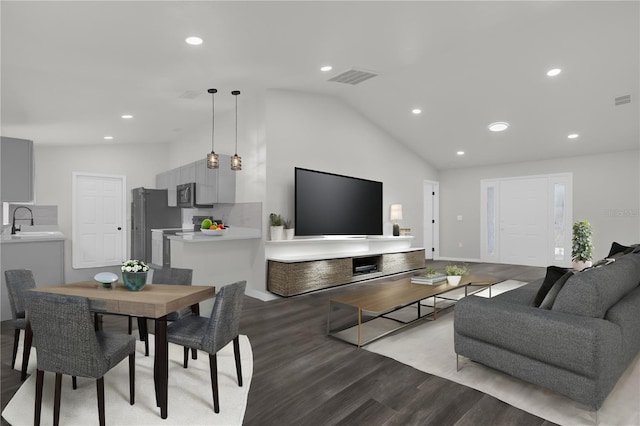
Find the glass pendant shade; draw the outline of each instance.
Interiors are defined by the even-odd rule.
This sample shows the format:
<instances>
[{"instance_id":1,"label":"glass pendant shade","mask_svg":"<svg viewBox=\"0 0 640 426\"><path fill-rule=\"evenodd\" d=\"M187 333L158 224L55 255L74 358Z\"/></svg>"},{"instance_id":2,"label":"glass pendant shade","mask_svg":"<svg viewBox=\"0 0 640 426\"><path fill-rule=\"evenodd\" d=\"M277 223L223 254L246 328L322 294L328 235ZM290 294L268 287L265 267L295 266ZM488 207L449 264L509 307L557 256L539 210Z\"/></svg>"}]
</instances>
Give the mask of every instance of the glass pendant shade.
<instances>
[{"instance_id":1,"label":"glass pendant shade","mask_svg":"<svg viewBox=\"0 0 640 426\"><path fill-rule=\"evenodd\" d=\"M242 161L241 157L236 154L233 154L235 155L231 157L231 170L235 171L239 171L242 170Z\"/></svg>"},{"instance_id":2,"label":"glass pendant shade","mask_svg":"<svg viewBox=\"0 0 640 426\"><path fill-rule=\"evenodd\" d=\"M215 169L219 167L219 155L212 151L211 153L207 154L207 167L211 169Z\"/></svg>"},{"instance_id":3,"label":"glass pendant shade","mask_svg":"<svg viewBox=\"0 0 640 426\"><path fill-rule=\"evenodd\" d=\"M214 141L215 119L215 113L214 94L217 93L217 89L208 89L208 93L212 94L212 148L211 152L207 156L207 168L212 169L217 169L219 166L219 156L214 151Z\"/></svg>"}]
</instances>

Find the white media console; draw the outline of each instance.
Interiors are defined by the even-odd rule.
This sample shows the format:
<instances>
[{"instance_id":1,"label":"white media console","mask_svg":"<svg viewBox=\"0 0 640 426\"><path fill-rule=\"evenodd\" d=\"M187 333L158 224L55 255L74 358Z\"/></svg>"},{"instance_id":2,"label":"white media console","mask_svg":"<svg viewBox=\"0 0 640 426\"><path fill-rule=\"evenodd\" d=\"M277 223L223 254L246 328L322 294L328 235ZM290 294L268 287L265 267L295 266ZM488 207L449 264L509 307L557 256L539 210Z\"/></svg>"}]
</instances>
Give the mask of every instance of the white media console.
<instances>
[{"instance_id":1,"label":"white media console","mask_svg":"<svg viewBox=\"0 0 640 426\"><path fill-rule=\"evenodd\" d=\"M421 269L425 267L425 248L411 248L413 236L403 236L397 237L382 236L378 237L356 238L341 237L311 238L266 242L266 257L268 262L267 287L270 292L283 296L290 296L340 285Z\"/></svg>"}]
</instances>

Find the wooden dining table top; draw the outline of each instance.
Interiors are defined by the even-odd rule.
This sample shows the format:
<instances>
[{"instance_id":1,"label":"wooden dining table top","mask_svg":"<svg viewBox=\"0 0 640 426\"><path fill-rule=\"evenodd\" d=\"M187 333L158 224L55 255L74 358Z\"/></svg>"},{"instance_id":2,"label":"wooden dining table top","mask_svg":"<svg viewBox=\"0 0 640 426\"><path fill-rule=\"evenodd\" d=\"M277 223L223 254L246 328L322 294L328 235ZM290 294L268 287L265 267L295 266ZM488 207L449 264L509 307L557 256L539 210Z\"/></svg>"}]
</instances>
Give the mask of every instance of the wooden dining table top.
<instances>
[{"instance_id":1,"label":"wooden dining table top","mask_svg":"<svg viewBox=\"0 0 640 426\"><path fill-rule=\"evenodd\" d=\"M60 285L34 288L32 291L84 297L90 299L90 306L93 311L115 313L152 318L159 318L170 313L214 297L215 293L215 287L211 286L155 284L148 284L138 291L127 290L122 283L118 283L114 288L109 289L94 281L85 281Z\"/></svg>"}]
</instances>

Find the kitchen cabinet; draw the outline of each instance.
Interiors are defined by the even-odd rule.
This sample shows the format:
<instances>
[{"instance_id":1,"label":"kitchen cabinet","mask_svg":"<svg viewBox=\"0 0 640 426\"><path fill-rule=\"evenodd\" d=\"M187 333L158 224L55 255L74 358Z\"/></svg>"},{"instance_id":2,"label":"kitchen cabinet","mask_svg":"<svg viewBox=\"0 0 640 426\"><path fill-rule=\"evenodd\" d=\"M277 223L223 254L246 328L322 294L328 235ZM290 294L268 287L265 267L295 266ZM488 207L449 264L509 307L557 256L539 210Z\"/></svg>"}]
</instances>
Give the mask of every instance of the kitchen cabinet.
<instances>
[{"instance_id":1,"label":"kitchen cabinet","mask_svg":"<svg viewBox=\"0 0 640 426\"><path fill-rule=\"evenodd\" d=\"M199 204L212 204L217 202L218 194L217 195L218 189L217 181L218 175L218 169L208 169L206 159L204 159L196 162L196 177L195 181L196 185L196 202Z\"/></svg>"},{"instance_id":2,"label":"kitchen cabinet","mask_svg":"<svg viewBox=\"0 0 640 426\"><path fill-rule=\"evenodd\" d=\"M220 167L217 169L209 169L206 165L206 159L199 160L185 165L156 175L156 189L168 189L168 206L177 206L177 199L176 186L185 183L196 182L196 203L203 205L208 205L218 203L235 203L236 181L236 172L230 169L230 164L231 156L223 154L219 154Z\"/></svg>"},{"instance_id":3,"label":"kitchen cabinet","mask_svg":"<svg viewBox=\"0 0 640 426\"><path fill-rule=\"evenodd\" d=\"M163 264L163 230L152 230L152 236L151 240L152 250L152 259L151 263L161 267Z\"/></svg>"},{"instance_id":4,"label":"kitchen cabinet","mask_svg":"<svg viewBox=\"0 0 640 426\"><path fill-rule=\"evenodd\" d=\"M1 201L29 202L33 201L34 195L34 170L33 147L33 141L29 140L6 137L1 137Z\"/></svg>"},{"instance_id":5,"label":"kitchen cabinet","mask_svg":"<svg viewBox=\"0 0 640 426\"><path fill-rule=\"evenodd\" d=\"M168 189L169 185L168 186L169 176L169 172L168 171L164 172L163 172L156 175L156 189Z\"/></svg>"},{"instance_id":6,"label":"kitchen cabinet","mask_svg":"<svg viewBox=\"0 0 640 426\"><path fill-rule=\"evenodd\" d=\"M30 269L33 273L37 287L63 284L65 282L64 275L64 238L52 238L48 240L44 239L9 241L2 241L1 258L2 271L1 306L1 320L3 321L11 318L11 313L6 286L4 271L11 269Z\"/></svg>"}]
</instances>

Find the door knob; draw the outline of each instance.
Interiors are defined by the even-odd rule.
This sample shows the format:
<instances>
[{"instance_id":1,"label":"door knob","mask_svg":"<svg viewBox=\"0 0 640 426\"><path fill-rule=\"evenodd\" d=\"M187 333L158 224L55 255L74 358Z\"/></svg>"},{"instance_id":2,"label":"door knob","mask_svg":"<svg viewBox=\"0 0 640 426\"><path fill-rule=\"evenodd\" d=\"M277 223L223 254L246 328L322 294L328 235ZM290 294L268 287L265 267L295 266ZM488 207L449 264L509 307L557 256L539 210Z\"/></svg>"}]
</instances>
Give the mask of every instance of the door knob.
<instances>
[{"instance_id":1,"label":"door knob","mask_svg":"<svg viewBox=\"0 0 640 426\"><path fill-rule=\"evenodd\" d=\"M117 230L121 230L122 228L121 227L117 227Z\"/></svg>"}]
</instances>

